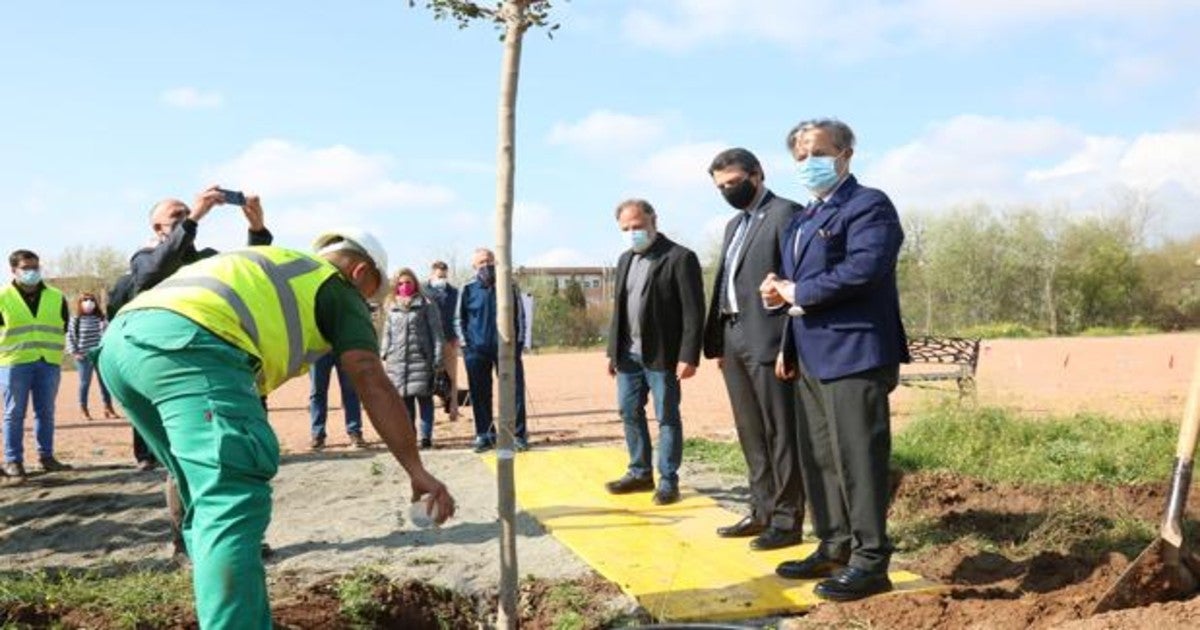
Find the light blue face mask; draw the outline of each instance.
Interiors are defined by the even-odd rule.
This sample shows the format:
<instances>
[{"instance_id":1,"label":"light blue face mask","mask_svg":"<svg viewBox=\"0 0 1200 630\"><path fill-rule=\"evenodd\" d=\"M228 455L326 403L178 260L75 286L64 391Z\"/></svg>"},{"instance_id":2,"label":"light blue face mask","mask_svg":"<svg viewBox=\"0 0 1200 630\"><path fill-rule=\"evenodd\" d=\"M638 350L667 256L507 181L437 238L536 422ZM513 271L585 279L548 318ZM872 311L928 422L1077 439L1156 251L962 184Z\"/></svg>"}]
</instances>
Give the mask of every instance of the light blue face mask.
<instances>
[{"instance_id":1,"label":"light blue face mask","mask_svg":"<svg viewBox=\"0 0 1200 630\"><path fill-rule=\"evenodd\" d=\"M19 271L18 279L20 283L29 286L37 285L41 280L40 269L23 269Z\"/></svg>"},{"instance_id":2,"label":"light blue face mask","mask_svg":"<svg viewBox=\"0 0 1200 630\"><path fill-rule=\"evenodd\" d=\"M646 230L635 229L622 232L627 246L637 253L641 253L648 249L652 239L648 231Z\"/></svg>"},{"instance_id":3,"label":"light blue face mask","mask_svg":"<svg viewBox=\"0 0 1200 630\"><path fill-rule=\"evenodd\" d=\"M810 156L798 164L798 174L802 184L815 195L819 195L828 191L837 183L839 176L836 167L837 156Z\"/></svg>"}]
</instances>

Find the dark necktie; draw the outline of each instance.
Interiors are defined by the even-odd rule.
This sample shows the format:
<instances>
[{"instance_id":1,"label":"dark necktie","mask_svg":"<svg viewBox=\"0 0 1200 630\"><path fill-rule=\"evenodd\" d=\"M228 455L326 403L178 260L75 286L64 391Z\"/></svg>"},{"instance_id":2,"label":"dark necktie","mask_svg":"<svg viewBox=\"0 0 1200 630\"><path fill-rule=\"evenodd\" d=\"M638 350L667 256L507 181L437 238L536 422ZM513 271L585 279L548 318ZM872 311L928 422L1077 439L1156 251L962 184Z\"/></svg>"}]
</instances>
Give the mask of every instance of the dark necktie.
<instances>
[{"instance_id":1,"label":"dark necktie","mask_svg":"<svg viewBox=\"0 0 1200 630\"><path fill-rule=\"evenodd\" d=\"M744 211L741 220L732 237L728 248L726 252L719 289L722 297L722 312L727 313L736 312L736 304L732 303L729 294L729 283L734 266L752 220L752 214Z\"/></svg>"}]
</instances>

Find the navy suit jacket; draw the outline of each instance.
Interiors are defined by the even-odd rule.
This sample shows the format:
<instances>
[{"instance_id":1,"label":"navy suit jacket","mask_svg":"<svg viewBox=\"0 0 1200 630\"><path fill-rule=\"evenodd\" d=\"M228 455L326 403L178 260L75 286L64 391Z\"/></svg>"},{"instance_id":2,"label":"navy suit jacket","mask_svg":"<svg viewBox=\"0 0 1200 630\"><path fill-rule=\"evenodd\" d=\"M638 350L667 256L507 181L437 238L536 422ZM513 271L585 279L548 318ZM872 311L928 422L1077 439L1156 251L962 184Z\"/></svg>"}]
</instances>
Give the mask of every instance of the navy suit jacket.
<instances>
[{"instance_id":1,"label":"navy suit jacket","mask_svg":"<svg viewBox=\"0 0 1200 630\"><path fill-rule=\"evenodd\" d=\"M782 343L786 361L798 356L805 372L822 380L835 379L872 369L908 362L907 340L901 319L896 278L897 259L904 236L897 212L884 192L862 186L851 175L811 217L806 210L798 213L780 239L783 275L795 283L794 301L805 313L789 318Z\"/></svg>"}]
</instances>

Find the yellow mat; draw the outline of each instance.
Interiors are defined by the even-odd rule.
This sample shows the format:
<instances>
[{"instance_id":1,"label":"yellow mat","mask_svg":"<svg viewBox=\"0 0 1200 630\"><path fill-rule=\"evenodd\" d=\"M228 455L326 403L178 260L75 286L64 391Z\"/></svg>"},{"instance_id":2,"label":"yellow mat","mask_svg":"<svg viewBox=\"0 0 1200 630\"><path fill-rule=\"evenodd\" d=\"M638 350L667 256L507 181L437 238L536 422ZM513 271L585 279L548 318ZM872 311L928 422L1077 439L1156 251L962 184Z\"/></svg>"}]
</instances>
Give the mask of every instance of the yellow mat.
<instances>
[{"instance_id":1,"label":"yellow mat","mask_svg":"<svg viewBox=\"0 0 1200 630\"><path fill-rule=\"evenodd\" d=\"M550 533L600 573L637 600L655 619L676 621L744 619L804 611L819 601L812 591L817 581L785 580L774 575L774 567L782 561L804 557L815 549L815 542L774 551L750 551L747 539L726 539L715 536L715 528L736 522L741 516L718 506L715 501L683 485L681 502L667 506L653 506L649 492L616 496L606 493L603 482L622 476L629 461L623 448L564 448L530 451L516 456L517 505L540 521ZM890 576L898 591L928 588L934 585L911 572L892 572ZM495 471L494 454L483 459Z\"/></svg>"}]
</instances>

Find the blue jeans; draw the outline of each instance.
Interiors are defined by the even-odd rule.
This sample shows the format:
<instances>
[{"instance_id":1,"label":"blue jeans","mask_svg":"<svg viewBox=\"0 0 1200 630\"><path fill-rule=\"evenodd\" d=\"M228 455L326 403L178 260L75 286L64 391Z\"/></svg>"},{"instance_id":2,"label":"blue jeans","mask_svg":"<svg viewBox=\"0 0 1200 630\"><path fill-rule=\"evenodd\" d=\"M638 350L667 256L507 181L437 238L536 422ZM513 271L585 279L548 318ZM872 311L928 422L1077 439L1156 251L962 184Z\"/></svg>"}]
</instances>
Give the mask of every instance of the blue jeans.
<instances>
[{"instance_id":1,"label":"blue jeans","mask_svg":"<svg viewBox=\"0 0 1200 630\"><path fill-rule=\"evenodd\" d=\"M630 456L629 474L641 478L652 476L651 456L652 446L645 409L649 394L653 394L655 414L659 430L658 466L660 478L659 488L678 489L678 470L681 464L683 441L680 413L681 390L679 380L674 371L646 369L639 355L624 355L617 363L617 385L619 410L624 426L625 439Z\"/></svg>"},{"instance_id":2,"label":"blue jeans","mask_svg":"<svg viewBox=\"0 0 1200 630\"><path fill-rule=\"evenodd\" d=\"M331 351L319 359L310 367L310 401L309 406L311 426L311 434L313 438L324 438L326 434L326 427L328 408L328 391L332 369L336 368L345 417L347 434L361 434L362 430L361 409L360 402L348 375L338 367Z\"/></svg>"},{"instance_id":3,"label":"blue jeans","mask_svg":"<svg viewBox=\"0 0 1200 630\"><path fill-rule=\"evenodd\" d=\"M97 382L100 390L103 403L106 407L111 406L112 400L110 394L105 385L102 378L96 370L94 365L90 360L86 358L76 360L79 379L78 395L80 407L87 409L89 394L93 373L95 373Z\"/></svg>"},{"instance_id":4,"label":"blue jeans","mask_svg":"<svg viewBox=\"0 0 1200 630\"><path fill-rule=\"evenodd\" d=\"M434 416L433 396L404 396L402 399L410 420L413 424L415 433L416 411L419 406L421 423L420 428L420 437L424 439L431 439L432 435Z\"/></svg>"},{"instance_id":5,"label":"blue jeans","mask_svg":"<svg viewBox=\"0 0 1200 630\"><path fill-rule=\"evenodd\" d=\"M489 354L475 351L469 348L463 353L467 372L476 437L495 442L496 428L493 421L492 410L493 386L493 372L498 369L498 358ZM515 352L515 386L516 404L515 437L524 439L526 435L525 383L522 356L520 349Z\"/></svg>"},{"instance_id":6,"label":"blue jeans","mask_svg":"<svg viewBox=\"0 0 1200 630\"><path fill-rule=\"evenodd\" d=\"M44 458L53 456L53 445L55 401L61 378L61 365L39 361L19 365L0 367L0 387L3 391L4 405L4 416L3 425L5 462L24 463L24 450L23 445L24 423L28 403L31 396L34 409L34 433L39 456Z\"/></svg>"}]
</instances>

